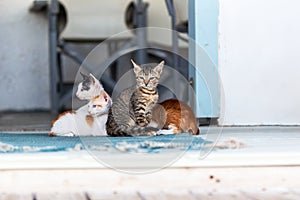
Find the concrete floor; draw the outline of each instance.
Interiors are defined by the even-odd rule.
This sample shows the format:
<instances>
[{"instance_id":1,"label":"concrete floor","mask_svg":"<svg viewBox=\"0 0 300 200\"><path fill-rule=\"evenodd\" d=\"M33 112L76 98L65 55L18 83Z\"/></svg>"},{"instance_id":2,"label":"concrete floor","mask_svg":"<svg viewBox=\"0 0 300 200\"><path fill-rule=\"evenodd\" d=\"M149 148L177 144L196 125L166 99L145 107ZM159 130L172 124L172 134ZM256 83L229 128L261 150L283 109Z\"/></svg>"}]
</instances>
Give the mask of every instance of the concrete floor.
<instances>
[{"instance_id":1,"label":"concrete floor","mask_svg":"<svg viewBox=\"0 0 300 200\"><path fill-rule=\"evenodd\" d=\"M132 153L122 153L106 152L101 150L101 161L95 158L95 154L84 150L78 151L31 153L8 153L0 155L0 199L29 199L33 200L50 199L75 199L79 200L114 199L219 199L284 199L295 200L300 199L300 166L300 151L299 140L300 127L212 127L210 138L218 138L219 142L211 152L204 157L197 151L188 151L179 159L171 163L164 169L151 170L150 165L145 168L137 168ZM25 125L29 129L35 130L44 128L33 126L33 122L44 122L44 127L49 126L46 121L51 119L50 114L38 115L21 113L17 114L5 115L4 119L9 123L13 116L17 118L12 126L3 124L11 130L21 128ZM168 158L167 154L159 153L146 155L142 154L136 154L148 159L155 158L155 162ZM233 141L233 137L237 141L242 141L242 145L226 148L223 141ZM124 162L124 168L114 168L110 161ZM135 164L134 168L129 168L125 162ZM218 135L220 128L223 134ZM0 123L4 123L2 115Z\"/></svg>"},{"instance_id":2,"label":"concrete floor","mask_svg":"<svg viewBox=\"0 0 300 200\"><path fill-rule=\"evenodd\" d=\"M120 199L296 199L300 198L300 180L299 126L292 127L276 126L274 127L206 127L201 129L203 134L210 128L211 133L207 135L207 140L218 139L215 149L204 157L198 152L187 152L179 159L166 168L150 173L134 174L113 170L98 160L87 151L82 151L9 154L0 154L0 199ZM45 131L49 130L52 117L48 112L8 112L0 114L0 131L18 132L23 131ZM101 158L133 163L129 158L130 154L115 154L105 151ZM241 141L241 146L224 148L224 141ZM150 154L158 161L163 158L164 154Z\"/></svg>"},{"instance_id":3,"label":"concrete floor","mask_svg":"<svg viewBox=\"0 0 300 200\"><path fill-rule=\"evenodd\" d=\"M46 131L50 130L50 125L52 118L51 114L48 112L0 112L0 131L18 132L21 131Z\"/></svg>"}]
</instances>

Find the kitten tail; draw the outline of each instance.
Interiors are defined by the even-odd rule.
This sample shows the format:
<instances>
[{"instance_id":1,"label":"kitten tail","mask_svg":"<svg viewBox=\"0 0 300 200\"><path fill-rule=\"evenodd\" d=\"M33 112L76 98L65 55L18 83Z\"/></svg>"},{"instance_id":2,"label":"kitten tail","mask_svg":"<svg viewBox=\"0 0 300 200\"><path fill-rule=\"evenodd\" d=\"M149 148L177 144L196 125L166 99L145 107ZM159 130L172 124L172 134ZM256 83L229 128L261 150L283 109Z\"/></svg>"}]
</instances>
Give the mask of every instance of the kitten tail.
<instances>
[{"instance_id":1,"label":"kitten tail","mask_svg":"<svg viewBox=\"0 0 300 200\"><path fill-rule=\"evenodd\" d=\"M49 136L52 137L56 136L52 131L50 134L49 132Z\"/></svg>"}]
</instances>

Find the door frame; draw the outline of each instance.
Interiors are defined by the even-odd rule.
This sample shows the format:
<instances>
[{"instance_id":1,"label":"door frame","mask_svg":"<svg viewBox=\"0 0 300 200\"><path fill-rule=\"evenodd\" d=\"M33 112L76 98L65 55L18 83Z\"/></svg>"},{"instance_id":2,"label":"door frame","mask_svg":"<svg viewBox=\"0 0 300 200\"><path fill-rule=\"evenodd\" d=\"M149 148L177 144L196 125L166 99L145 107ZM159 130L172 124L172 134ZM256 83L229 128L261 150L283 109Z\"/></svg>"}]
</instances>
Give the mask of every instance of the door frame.
<instances>
[{"instance_id":1,"label":"door frame","mask_svg":"<svg viewBox=\"0 0 300 200\"><path fill-rule=\"evenodd\" d=\"M220 115L220 93L218 67L218 28L219 6L218 0L189 0L189 37L191 38L189 44L189 78L193 86L194 91L189 95L195 95L193 103L195 114L197 118L218 118Z\"/></svg>"}]
</instances>

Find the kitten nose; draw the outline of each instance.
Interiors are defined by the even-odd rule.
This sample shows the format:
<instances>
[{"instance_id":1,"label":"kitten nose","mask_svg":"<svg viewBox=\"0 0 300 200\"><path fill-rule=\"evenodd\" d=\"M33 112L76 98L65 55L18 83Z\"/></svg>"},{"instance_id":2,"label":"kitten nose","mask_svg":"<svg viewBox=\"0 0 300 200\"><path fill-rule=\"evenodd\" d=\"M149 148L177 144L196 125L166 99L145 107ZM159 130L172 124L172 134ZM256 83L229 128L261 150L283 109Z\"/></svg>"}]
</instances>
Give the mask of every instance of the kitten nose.
<instances>
[{"instance_id":1,"label":"kitten nose","mask_svg":"<svg viewBox=\"0 0 300 200\"><path fill-rule=\"evenodd\" d=\"M147 86L149 84L149 80L145 80L145 85Z\"/></svg>"}]
</instances>

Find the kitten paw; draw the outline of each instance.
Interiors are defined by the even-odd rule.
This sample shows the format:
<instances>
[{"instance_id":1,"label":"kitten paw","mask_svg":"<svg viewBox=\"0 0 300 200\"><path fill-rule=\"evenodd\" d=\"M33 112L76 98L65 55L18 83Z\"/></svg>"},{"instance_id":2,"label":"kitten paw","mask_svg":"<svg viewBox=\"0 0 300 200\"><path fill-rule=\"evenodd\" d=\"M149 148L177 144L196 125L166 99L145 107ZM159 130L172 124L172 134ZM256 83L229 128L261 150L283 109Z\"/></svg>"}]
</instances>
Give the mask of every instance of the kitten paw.
<instances>
[{"instance_id":1,"label":"kitten paw","mask_svg":"<svg viewBox=\"0 0 300 200\"><path fill-rule=\"evenodd\" d=\"M147 123L143 121L141 122L137 122L137 125L141 127L143 127L147 126Z\"/></svg>"},{"instance_id":2,"label":"kitten paw","mask_svg":"<svg viewBox=\"0 0 300 200\"><path fill-rule=\"evenodd\" d=\"M156 136L157 134L158 129L153 127L145 127L144 129L140 130L139 129L137 133L137 130L133 133L129 135L134 136Z\"/></svg>"},{"instance_id":3,"label":"kitten paw","mask_svg":"<svg viewBox=\"0 0 300 200\"><path fill-rule=\"evenodd\" d=\"M64 133L62 134L56 134L56 136L60 136L69 137L73 137L76 135L72 133Z\"/></svg>"},{"instance_id":4,"label":"kitten paw","mask_svg":"<svg viewBox=\"0 0 300 200\"><path fill-rule=\"evenodd\" d=\"M174 134L174 131L172 130L159 130L157 133L157 135L167 135Z\"/></svg>"}]
</instances>

